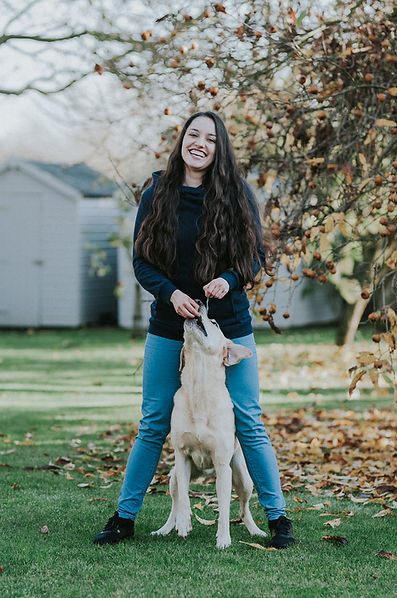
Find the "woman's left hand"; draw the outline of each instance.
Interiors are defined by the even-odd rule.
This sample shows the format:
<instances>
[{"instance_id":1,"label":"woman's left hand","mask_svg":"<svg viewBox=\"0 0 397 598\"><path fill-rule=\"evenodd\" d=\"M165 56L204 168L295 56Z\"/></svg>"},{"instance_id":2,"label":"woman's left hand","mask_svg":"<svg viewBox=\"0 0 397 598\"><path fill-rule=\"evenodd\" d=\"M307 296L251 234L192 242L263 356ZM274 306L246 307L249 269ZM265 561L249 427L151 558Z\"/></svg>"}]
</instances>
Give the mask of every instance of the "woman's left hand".
<instances>
[{"instance_id":1,"label":"woman's left hand","mask_svg":"<svg viewBox=\"0 0 397 598\"><path fill-rule=\"evenodd\" d=\"M228 292L230 288L229 283L223 278L219 277L219 278L214 279L204 286L203 289L207 298L213 298L222 299Z\"/></svg>"}]
</instances>

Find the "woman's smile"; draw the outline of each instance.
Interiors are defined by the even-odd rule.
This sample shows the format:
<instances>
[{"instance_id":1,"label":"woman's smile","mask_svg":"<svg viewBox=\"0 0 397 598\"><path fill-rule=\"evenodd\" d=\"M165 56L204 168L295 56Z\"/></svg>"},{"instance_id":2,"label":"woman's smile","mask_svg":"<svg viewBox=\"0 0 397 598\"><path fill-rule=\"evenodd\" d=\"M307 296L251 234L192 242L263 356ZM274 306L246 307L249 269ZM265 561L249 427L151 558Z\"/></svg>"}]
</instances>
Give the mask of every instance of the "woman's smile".
<instances>
[{"instance_id":1,"label":"woman's smile","mask_svg":"<svg viewBox=\"0 0 397 598\"><path fill-rule=\"evenodd\" d=\"M189 181L191 176L199 173L203 175L205 171L212 163L215 157L216 145L216 135L215 124L213 120L205 116L201 116L194 119L186 131L182 144L181 151L182 158L185 164L186 176L186 180Z\"/></svg>"}]
</instances>

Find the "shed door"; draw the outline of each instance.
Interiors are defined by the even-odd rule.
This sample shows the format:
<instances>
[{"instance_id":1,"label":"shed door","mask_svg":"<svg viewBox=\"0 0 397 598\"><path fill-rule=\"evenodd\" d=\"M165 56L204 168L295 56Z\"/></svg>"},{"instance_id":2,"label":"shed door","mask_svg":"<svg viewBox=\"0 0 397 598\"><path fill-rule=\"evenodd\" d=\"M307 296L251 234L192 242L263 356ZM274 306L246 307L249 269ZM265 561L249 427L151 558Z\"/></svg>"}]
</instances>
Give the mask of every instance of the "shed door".
<instances>
[{"instance_id":1,"label":"shed door","mask_svg":"<svg viewBox=\"0 0 397 598\"><path fill-rule=\"evenodd\" d=\"M5 197L0 197L0 325L9 326L39 326L41 322L41 273L43 262L41 251L41 206L40 195L28 194L9 194Z\"/></svg>"}]
</instances>

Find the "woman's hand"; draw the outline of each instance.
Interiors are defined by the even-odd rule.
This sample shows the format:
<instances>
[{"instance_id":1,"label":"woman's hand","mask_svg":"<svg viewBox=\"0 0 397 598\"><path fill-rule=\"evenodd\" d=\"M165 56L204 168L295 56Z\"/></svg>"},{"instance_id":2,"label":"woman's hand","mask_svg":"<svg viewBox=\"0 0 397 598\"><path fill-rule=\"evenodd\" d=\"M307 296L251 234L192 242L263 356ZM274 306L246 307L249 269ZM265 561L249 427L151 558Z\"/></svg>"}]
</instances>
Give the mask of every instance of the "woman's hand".
<instances>
[{"instance_id":1,"label":"woman's hand","mask_svg":"<svg viewBox=\"0 0 397 598\"><path fill-rule=\"evenodd\" d=\"M197 303L186 294L179 290L175 290L171 295L170 300L177 314L185 318L193 318L199 316L199 307Z\"/></svg>"},{"instance_id":2,"label":"woman's hand","mask_svg":"<svg viewBox=\"0 0 397 598\"><path fill-rule=\"evenodd\" d=\"M228 292L230 288L229 283L223 278L219 277L219 278L214 279L204 286L203 289L207 298L213 298L222 299Z\"/></svg>"}]
</instances>

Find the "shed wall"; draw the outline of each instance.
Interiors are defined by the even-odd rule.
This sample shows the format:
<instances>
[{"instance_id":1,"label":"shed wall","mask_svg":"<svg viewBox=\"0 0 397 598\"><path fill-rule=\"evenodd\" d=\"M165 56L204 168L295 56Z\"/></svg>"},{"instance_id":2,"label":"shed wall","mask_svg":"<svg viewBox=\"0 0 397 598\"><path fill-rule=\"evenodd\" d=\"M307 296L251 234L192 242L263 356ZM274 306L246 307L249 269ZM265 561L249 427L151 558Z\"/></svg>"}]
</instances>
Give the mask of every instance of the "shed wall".
<instances>
[{"instance_id":1,"label":"shed wall","mask_svg":"<svg viewBox=\"0 0 397 598\"><path fill-rule=\"evenodd\" d=\"M79 324L78 279L76 275L78 259L77 238L77 221L76 202L72 199L54 191L40 181L29 176L18 170L10 170L0 175L0 326L75 326Z\"/></svg>"}]
</instances>

